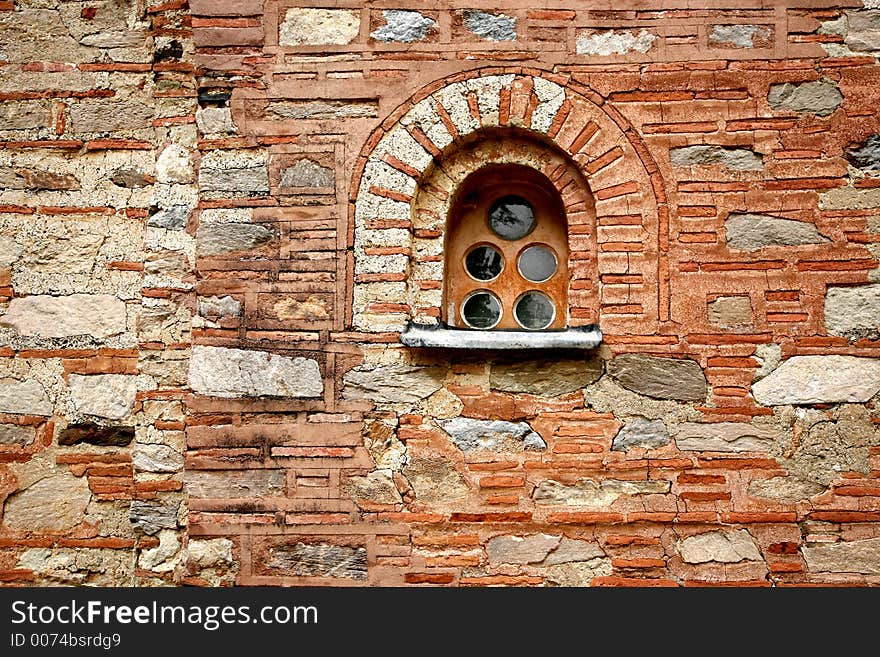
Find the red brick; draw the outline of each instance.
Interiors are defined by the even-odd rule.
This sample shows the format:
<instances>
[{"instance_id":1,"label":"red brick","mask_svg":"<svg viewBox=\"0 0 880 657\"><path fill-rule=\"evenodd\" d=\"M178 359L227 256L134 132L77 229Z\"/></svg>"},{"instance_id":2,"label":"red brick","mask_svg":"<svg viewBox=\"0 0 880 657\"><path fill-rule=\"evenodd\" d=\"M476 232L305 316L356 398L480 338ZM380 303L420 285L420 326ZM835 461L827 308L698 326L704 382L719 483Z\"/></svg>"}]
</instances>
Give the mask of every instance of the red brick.
<instances>
[{"instance_id":1,"label":"red brick","mask_svg":"<svg viewBox=\"0 0 880 657\"><path fill-rule=\"evenodd\" d=\"M661 587L665 588L670 587L677 587L681 584L669 579L655 578L632 578L617 576L597 576L592 579L590 583L591 587Z\"/></svg>"},{"instance_id":2,"label":"red brick","mask_svg":"<svg viewBox=\"0 0 880 657\"><path fill-rule=\"evenodd\" d=\"M818 520L830 522L841 523L880 522L880 511L814 511L809 513L809 518L813 520Z\"/></svg>"},{"instance_id":3,"label":"red brick","mask_svg":"<svg viewBox=\"0 0 880 657\"><path fill-rule=\"evenodd\" d=\"M797 521L797 514L794 512L739 512L735 513L721 513L721 521L725 523L749 524L754 523L792 523Z\"/></svg>"},{"instance_id":4,"label":"red brick","mask_svg":"<svg viewBox=\"0 0 880 657\"><path fill-rule=\"evenodd\" d=\"M449 584L453 582L455 578L454 573L406 573L404 577L405 582L409 584Z\"/></svg>"}]
</instances>

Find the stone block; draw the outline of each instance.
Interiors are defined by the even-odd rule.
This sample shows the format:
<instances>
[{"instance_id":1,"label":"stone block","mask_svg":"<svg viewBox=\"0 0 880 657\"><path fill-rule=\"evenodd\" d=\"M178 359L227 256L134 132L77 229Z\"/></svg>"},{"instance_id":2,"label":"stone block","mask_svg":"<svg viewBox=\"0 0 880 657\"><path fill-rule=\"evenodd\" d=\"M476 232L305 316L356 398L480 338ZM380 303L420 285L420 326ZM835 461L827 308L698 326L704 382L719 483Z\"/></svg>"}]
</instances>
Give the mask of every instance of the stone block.
<instances>
[{"instance_id":1,"label":"stone block","mask_svg":"<svg viewBox=\"0 0 880 657\"><path fill-rule=\"evenodd\" d=\"M81 294L64 296L35 295L11 299L5 315L0 316L0 325L10 326L22 335L54 338L87 335L100 339L124 333L126 329L126 311L124 302L114 296L102 294L95 295Z\"/></svg>"},{"instance_id":2,"label":"stone block","mask_svg":"<svg viewBox=\"0 0 880 657\"><path fill-rule=\"evenodd\" d=\"M695 361L637 354L625 354L615 358L607 364L607 372L624 388L640 394L659 399L672 399L682 401L701 401L705 399L707 392L706 380L701 368Z\"/></svg>"},{"instance_id":3,"label":"stone block","mask_svg":"<svg viewBox=\"0 0 880 657\"><path fill-rule=\"evenodd\" d=\"M133 375L125 375L113 374L84 376L72 373L69 378L69 383L72 403L77 413L109 419L118 420L124 419L130 415L134 404L137 391L137 377Z\"/></svg>"},{"instance_id":4,"label":"stone block","mask_svg":"<svg viewBox=\"0 0 880 657\"><path fill-rule=\"evenodd\" d=\"M876 339L880 326L880 284L847 287L827 287L824 308L825 321L827 332L831 335L843 336L853 340L864 338Z\"/></svg>"},{"instance_id":5,"label":"stone block","mask_svg":"<svg viewBox=\"0 0 880 657\"><path fill-rule=\"evenodd\" d=\"M763 166L763 158L761 154L747 148L729 147L713 145L695 145L675 148L669 151L671 164L675 167L686 167L700 165L719 165L725 168L738 171L746 171L761 170Z\"/></svg>"},{"instance_id":6,"label":"stone block","mask_svg":"<svg viewBox=\"0 0 880 657\"><path fill-rule=\"evenodd\" d=\"M492 363L490 373L490 385L492 389L506 392L525 393L548 397L553 397L576 391L590 385L600 378L603 372L603 361L594 357L580 359L524 360L515 363L499 362Z\"/></svg>"},{"instance_id":7,"label":"stone block","mask_svg":"<svg viewBox=\"0 0 880 657\"><path fill-rule=\"evenodd\" d=\"M495 452L517 452L525 450L542 450L546 448L546 443L526 422L510 422L494 420L482 420L460 417L438 422L449 435L458 448L465 452L480 451L485 450Z\"/></svg>"},{"instance_id":8,"label":"stone block","mask_svg":"<svg viewBox=\"0 0 880 657\"><path fill-rule=\"evenodd\" d=\"M757 402L766 406L832 403L841 402L865 403L880 390L880 359L838 355L812 356L794 356L785 361L771 373L752 386L752 393Z\"/></svg>"},{"instance_id":9,"label":"stone block","mask_svg":"<svg viewBox=\"0 0 880 657\"><path fill-rule=\"evenodd\" d=\"M9 528L31 531L61 531L71 529L84 520L85 512L91 498L87 478L78 477L66 472L49 475L36 481L23 490L15 493L8 497L4 507L3 524Z\"/></svg>"},{"instance_id":10,"label":"stone block","mask_svg":"<svg viewBox=\"0 0 880 657\"><path fill-rule=\"evenodd\" d=\"M606 56L627 54L631 52L646 53L652 48L658 37L646 29L642 29L637 32L633 30L591 30L580 33L576 42L576 54L581 55Z\"/></svg>"},{"instance_id":11,"label":"stone block","mask_svg":"<svg viewBox=\"0 0 880 657\"><path fill-rule=\"evenodd\" d=\"M360 27L360 12L356 10L340 9L292 8L287 10L279 29L279 44L283 46L324 45L345 45L357 39Z\"/></svg>"},{"instance_id":12,"label":"stone block","mask_svg":"<svg viewBox=\"0 0 880 657\"><path fill-rule=\"evenodd\" d=\"M746 529L736 530L713 531L694 535L679 541L676 545L684 563L699 564L711 562L726 563L737 563L743 561L761 561L762 557L753 537Z\"/></svg>"},{"instance_id":13,"label":"stone block","mask_svg":"<svg viewBox=\"0 0 880 657\"><path fill-rule=\"evenodd\" d=\"M770 86L767 101L773 110L809 113L821 116L827 116L836 110L843 101L843 97L836 83L827 78L815 81L797 84L793 83L775 84Z\"/></svg>"},{"instance_id":14,"label":"stone block","mask_svg":"<svg viewBox=\"0 0 880 657\"><path fill-rule=\"evenodd\" d=\"M821 235L814 224L805 222L786 219L763 214L731 213L725 221L726 241L728 248L749 251L771 246L797 246L811 244L827 243L829 240Z\"/></svg>"}]
</instances>

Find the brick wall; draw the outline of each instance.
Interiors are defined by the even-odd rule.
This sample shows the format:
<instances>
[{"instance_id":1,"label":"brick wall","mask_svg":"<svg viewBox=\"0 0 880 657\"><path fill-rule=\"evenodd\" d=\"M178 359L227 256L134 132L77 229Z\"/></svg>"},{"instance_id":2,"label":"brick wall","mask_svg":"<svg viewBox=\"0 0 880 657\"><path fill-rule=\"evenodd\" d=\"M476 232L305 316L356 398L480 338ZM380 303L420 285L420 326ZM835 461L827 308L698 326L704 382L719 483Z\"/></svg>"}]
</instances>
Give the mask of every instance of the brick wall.
<instances>
[{"instance_id":1,"label":"brick wall","mask_svg":"<svg viewBox=\"0 0 880 657\"><path fill-rule=\"evenodd\" d=\"M880 121L877 111L880 5L855 1L713 2L699 11L673 1L619 10L550 2L537 8L515 3L327 3L193 0L146 7L130 3L0 4L0 236L0 579L11 584L388 585L694 585L877 584L880 571L880 418L875 407L880 389ZM456 187L470 171L489 161L515 161L541 170L562 190L569 224L570 325L599 324L605 339L598 350L504 352L405 348L399 336L409 320L435 324L442 316L444 216Z\"/></svg>"}]
</instances>

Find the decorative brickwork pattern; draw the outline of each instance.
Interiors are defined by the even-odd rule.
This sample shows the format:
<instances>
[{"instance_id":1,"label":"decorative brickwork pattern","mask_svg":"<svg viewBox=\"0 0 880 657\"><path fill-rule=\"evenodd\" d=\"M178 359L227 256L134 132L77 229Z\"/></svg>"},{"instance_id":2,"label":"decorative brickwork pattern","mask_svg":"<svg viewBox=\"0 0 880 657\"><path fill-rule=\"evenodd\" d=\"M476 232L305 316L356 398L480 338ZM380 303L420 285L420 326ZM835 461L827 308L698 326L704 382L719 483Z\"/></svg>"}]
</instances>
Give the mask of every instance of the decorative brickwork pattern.
<instances>
[{"instance_id":1,"label":"decorative brickwork pattern","mask_svg":"<svg viewBox=\"0 0 880 657\"><path fill-rule=\"evenodd\" d=\"M22 2L0 2L0 581L7 585L672 586L877 585L880 581L880 227L879 8L876 1L715 2L701 10L682 0L598 8L591 3L382 4L247 0L178 0L153 6ZM593 352L525 350L517 353L407 348L399 340L405 322L437 323L443 301L443 247L450 196L470 170L490 162L517 162L547 174L564 199L569 227L571 325L600 323L605 343Z\"/></svg>"}]
</instances>

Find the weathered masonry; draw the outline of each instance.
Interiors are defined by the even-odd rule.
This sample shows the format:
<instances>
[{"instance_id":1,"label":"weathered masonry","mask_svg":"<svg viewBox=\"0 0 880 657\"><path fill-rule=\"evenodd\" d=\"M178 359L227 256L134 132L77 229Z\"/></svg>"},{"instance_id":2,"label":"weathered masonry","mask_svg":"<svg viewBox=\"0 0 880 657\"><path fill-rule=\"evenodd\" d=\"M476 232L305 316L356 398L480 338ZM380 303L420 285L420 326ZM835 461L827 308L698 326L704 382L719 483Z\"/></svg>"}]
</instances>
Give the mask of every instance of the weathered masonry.
<instances>
[{"instance_id":1,"label":"weathered masonry","mask_svg":"<svg viewBox=\"0 0 880 657\"><path fill-rule=\"evenodd\" d=\"M389 585L510 586L877 585L880 577L880 7L876 0L743 0L608 2L442 2L275 0L175 0L146 7L130 0L0 0L0 581L5 585Z\"/></svg>"}]
</instances>

